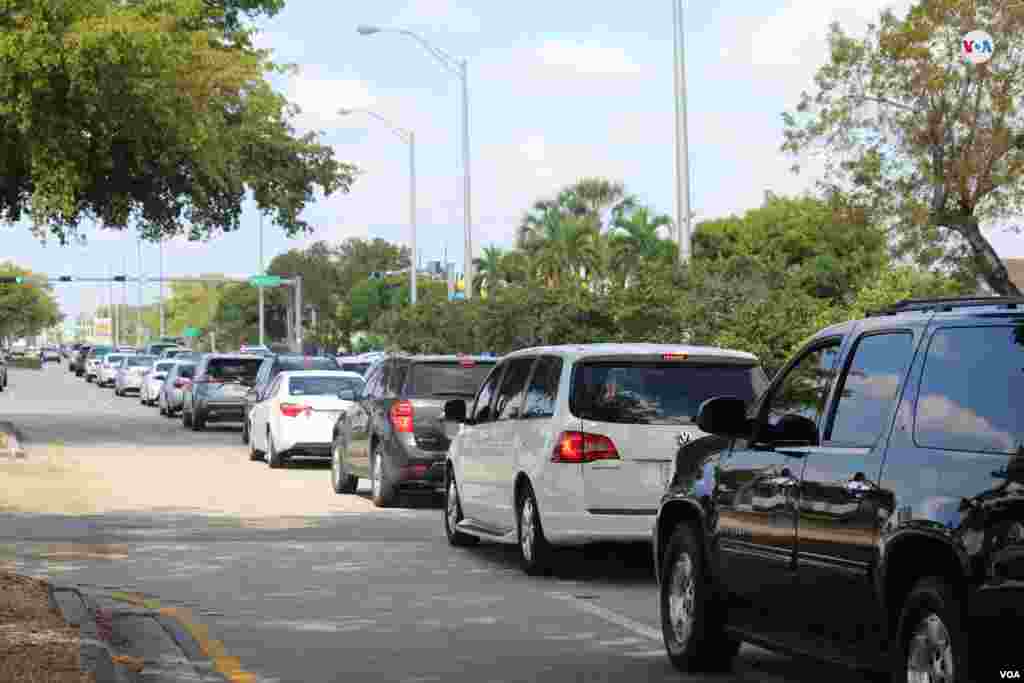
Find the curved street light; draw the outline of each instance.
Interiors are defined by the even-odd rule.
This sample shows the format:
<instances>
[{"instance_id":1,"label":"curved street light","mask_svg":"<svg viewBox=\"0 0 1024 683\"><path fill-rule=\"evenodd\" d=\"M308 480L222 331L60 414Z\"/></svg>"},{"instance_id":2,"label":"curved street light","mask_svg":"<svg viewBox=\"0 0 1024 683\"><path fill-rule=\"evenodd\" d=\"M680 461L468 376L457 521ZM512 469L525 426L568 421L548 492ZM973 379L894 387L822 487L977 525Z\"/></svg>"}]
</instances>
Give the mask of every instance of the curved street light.
<instances>
[{"instance_id":1,"label":"curved street light","mask_svg":"<svg viewBox=\"0 0 1024 683\"><path fill-rule=\"evenodd\" d=\"M385 32L402 34L411 38L417 42L425 49L445 68L460 79L462 95L462 142L464 183L464 280L467 284L465 291L466 299L471 298L473 276L471 190L468 93L468 63L465 58L457 59L433 45L420 35L410 30L380 27L371 25L359 25L356 30L359 35L367 36Z\"/></svg>"},{"instance_id":2,"label":"curved street light","mask_svg":"<svg viewBox=\"0 0 1024 683\"><path fill-rule=\"evenodd\" d=\"M416 212L416 184L415 161L415 133L411 130L399 127L383 116L373 111L365 109L352 109L342 108L338 113L343 116L361 113L373 117L389 128L400 140L409 145L410 185L410 210L411 248L410 279L410 304L415 305L417 301L417 265Z\"/></svg>"}]
</instances>

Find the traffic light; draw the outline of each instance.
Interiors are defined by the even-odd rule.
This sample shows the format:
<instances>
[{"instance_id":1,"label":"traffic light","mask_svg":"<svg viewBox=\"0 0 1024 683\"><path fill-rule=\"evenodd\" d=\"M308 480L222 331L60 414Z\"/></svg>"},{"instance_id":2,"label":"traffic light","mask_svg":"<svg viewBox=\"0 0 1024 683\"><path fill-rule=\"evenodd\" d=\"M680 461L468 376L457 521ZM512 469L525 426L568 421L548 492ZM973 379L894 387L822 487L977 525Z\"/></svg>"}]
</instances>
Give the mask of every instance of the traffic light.
<instances>
[{"instance_id":1,"label":"traffic light","mask_svg":"<svg viewBox=\"0 0 1024 683\"><path fill-rule=\"evenodd\" d=\"M25 282L25 278L22 276L0 276L0 284L21 284Z\"/></svg>"},{"instance_id":2,"label":"traffic light","mask_svg":"<svg viewBox=\"0 0 1024 683\"><path fill-rule=\"evenodd\" d=\"M124 275L116 275L114 276L113 277L113 281L118 282L126 282L126 276Z\"/></svg>"}]
</instances>

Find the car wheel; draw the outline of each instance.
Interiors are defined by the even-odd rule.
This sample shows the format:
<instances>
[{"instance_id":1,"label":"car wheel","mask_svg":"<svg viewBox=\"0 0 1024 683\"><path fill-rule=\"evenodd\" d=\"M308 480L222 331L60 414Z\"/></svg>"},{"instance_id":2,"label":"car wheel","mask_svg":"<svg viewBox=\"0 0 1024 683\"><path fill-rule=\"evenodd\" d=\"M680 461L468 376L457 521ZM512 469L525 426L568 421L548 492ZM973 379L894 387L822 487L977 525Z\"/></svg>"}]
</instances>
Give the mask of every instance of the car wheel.
<instances>
[{"instance_id":1,"label":"car wheel","mask_svg":"<svg viewBox=\"0 0 1024 683\"><path fill-rule=\"evenodd\" d=\"M285 464L282 455L276 450L272 435L268 427L267 434L267 462L269 467L275 469L282 468Z\"/></svg>"},{"instance_id":2,"label":"car wheel","mask_svg":"<svg viewBox=\"0 0 1024 683\"><path fill-rule=\"evenodd\" d=\"M477 537L457 530L457 524L463 520L463 516L456 483L454 476L449 475L445 495L445 504L444 523L446 536L450 545L457 547L462 547L474 545L480 541Z\"/></svg>"},{"instance_id":3,"label":"car wheel","mask_svg":"<svg viewBox=\"0 0 1024 683\"><path fill-rule=\"evenodd\" d=\"M191 426L193 431L197 432L202 431L205 427L205 418L201 412L195 409L191 417Z\"/></svg>"},{"instance_id":4,"label":"car wheel","mask_svg":"<svg viewBox=\"0 0 1024 683\"><path fill-rule=\"evenodd\" d=\"M182 423L185 428L192 428L192 416L190 412L183 406L181 410L182 414Z\"/></svg>"},{"instance_id":5,"label":"car wheel","mask_svg":"<svg viewBox=\"0 0 1024 683\"><path fill-rule=\"evenodd\" d=\"M243 426L241 432L241 440L243 444L248 444L250 441L250 431L249 420L247 419L243 422Z\"/></svg>"},{"instance_id":6,"label":"car wheel","mask_svg":"<svg viewBox=\"0 0 1024 683\"><path fill-rule=\"evenodd\" d=\"M331 474L332 487L335 492L339 494L352 494L356 492L358 485L358 477L348 473L342 454L342 447L336 440L332 447Z\"/></svg>"},{"instance_id":7,"label":"car wheel","mask_svg":"<svg viewBox=\"0 0 1024 683\"><path fill-rule=\"evenodd\" d=\"M531 487L527 486L519 501L518 510L518 532L522 566L525 573L532 576L544 574L549 570L551 561L551 548L544 535L537 503Z\"/></svg>"},{"instance_id":8,"label":"car wheel","mask_svg":"<svg viewBox=\"0 0 1024 683\"><path fill-rule=\"evenodd\" d=\"M374 446L371 466L372 470L371 482L372 486L372 501L376 507L385 508L394 504L396 496L395 484L387 476L386 469L384 464L385 456L382 444L378 443Z\"/></svg>"},{"instance_id":9,"label":"car wheel","mask_svg":"<svg viewBox=\"0 0 1024 683\"><path fill-rule=\"evenodd\" d=\"M255 440L251 438L248 439L249 449L249 457L251 461L257 461L262 460L264 455L263 451L256 449L255 444ZM247 428L249 428L249 421L246 422Z\"/></svg>"},{"instance_id":10,"label":"car wheel","mask_svg":"<svg viewBox=\"0 0 1024 683\"><path fill-rule=\"evenodd\" d=\"M683 672L714 671L727 671L741 645L740 641L728 637L722 628L722 619L712 592L712 584L704 577L703 548L693 528L687 524L680 524L673 533L666 550L661 571L660 606L663 637L669 659L675 668Z\"/></svg>"},{"instance_id":11,"label":"car wheel","mask_svg":"<svg viewBox=\"0 0 1024 683\"><path fill-rule=\"evenodd\" d=\"M904 602L898 629L900 647L896 649L898 659L894 664L893 681L907 682L926 681L937 683L965 683L969 680L967 654L967 636L962 626L961 607L950 586L942 579L935 577L928 577L917 582Z\"/></svg>"}]
</instances>

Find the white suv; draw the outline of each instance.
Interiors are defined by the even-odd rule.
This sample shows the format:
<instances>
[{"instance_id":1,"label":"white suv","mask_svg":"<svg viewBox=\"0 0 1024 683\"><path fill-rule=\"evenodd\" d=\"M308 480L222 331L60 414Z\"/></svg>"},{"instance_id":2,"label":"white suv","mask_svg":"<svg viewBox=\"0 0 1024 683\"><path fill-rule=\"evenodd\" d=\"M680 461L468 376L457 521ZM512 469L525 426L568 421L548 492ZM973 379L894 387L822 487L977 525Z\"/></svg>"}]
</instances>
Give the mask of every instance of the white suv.
<instances>
[{"instance_id":1,"label":"white suv","mask_svg":"<svg viewBox=\"0 0 1024 683\"><path fill-rule=\"evenodd\" d=\"M704 435L693 423L702 402L717 395L732 395L751 402L769 383L756 356L744 352L708 347L642 344L597 344L529 348L505 356L483 383L473 401L451 400L445 406L446 430L454 433L448 456L444 524L449 543L465 546L483 539L520 545L524 570L531 575L550 569L550 545L575 545L596 541L650 541L659 502L673 474L677 456L685 445Z\"/></svg>"}]
</instances>

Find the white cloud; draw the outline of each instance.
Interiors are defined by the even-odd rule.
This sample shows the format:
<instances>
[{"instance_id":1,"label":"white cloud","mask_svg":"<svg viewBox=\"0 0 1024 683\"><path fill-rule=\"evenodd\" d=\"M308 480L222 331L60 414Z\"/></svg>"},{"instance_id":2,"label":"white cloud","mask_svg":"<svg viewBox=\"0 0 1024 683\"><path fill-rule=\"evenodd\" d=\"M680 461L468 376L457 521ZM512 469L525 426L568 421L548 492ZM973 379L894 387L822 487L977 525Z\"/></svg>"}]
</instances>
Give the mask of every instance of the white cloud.
<instances>
[{"instance_id":1,"label":"white cloud","mask_svg":"<svg viewBox=\"0 0 1024 683\"><path fill-rule=\"evenodd\" d=\"M550 40L542 44L535 53L541 64L550 69L567 69L577 76L629 76L640 75L643 71L640 65L633 60L624 48L615 46L603 46L595 41Z\"/></svg>"},{"instance_id":2,"label":"white cloud","mask_svg":"<svg viewBox=\"0 0 1024 683\"><path fill-rule=\"evenodd\" d=\"M439 28L452 32L473 33L481 31L481 24L479 16L468 8L452 0L413 0L400 10L390 23L396 26L427 26ZM443 23L439 26L438 17L443 17Z\"/></svg>"},{"instance_id":3,"label":"white cloud","mask_svg":"<svg viewBox=\"0 0 1024 683\"><path fill-rule=\"evenodd\" d=\"M374 105L375 99L364 82L356 79L338 79L324 78L300 73L291 77L285 89L286 95L291 102L299 106L301 112L297 118L297 124L301 127L309 129L323 129L337 126L346 118L338 113L341 108L354 109L370 107Z\"/></svg>"}]
</instances>

